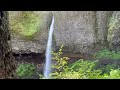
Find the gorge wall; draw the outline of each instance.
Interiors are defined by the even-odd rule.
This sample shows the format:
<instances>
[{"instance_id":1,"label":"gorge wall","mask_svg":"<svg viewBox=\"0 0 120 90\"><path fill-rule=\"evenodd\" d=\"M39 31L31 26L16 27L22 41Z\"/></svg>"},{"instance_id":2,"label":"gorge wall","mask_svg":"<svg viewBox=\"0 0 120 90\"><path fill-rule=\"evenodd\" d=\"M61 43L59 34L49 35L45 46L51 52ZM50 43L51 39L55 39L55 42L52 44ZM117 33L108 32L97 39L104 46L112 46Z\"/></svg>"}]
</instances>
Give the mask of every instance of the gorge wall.
<instances>
[{"instance_id":1,"label":"gorge wall","mask_svg":"<svg viewBox=\"0 0 120 90\"><path fill-rule=\"evenodd\" d=\"M68 52L77 53L81 52L82 53L92 53L92 52L100 49L107 45L107 34L109 18L111 17L112 13L113 12L107 11L57 11L54 12L55 20L55 27L54 34L56 42L56 46L58 46L58 47L62 44L64 44L64 51Z\"/></svg>"},{"instance_id":2,"label":"gorge wall","mask_svg":"<svg viewBox=\"0 0 120 90\"><path fill-rule=\"evenodd\" d=\"M118 11L53 11L52 13L50 11L39 11L40 19L41 24L38 24L38 31L33 35L34 37L30 40L26 40L25 38L21 38L20 35L13 33L11 33L11 43L13 51L13 52L18 53L24 53L24 52L28 53L32 52L39 53L44 53L45 51L48 37L48 33L53 13L55 20L53 38L54 47L53 45L54 50L57 50L63 44L64 46L63 51L69 53L91 53L100 49L103 48L107 47L114 48L116 45L119 46L120 36L119 31L120 33L119 26L120 22L119 18L120 16L120 12ZM117 22L116 20L117 17Z\"/></svg>"}]
</instances>

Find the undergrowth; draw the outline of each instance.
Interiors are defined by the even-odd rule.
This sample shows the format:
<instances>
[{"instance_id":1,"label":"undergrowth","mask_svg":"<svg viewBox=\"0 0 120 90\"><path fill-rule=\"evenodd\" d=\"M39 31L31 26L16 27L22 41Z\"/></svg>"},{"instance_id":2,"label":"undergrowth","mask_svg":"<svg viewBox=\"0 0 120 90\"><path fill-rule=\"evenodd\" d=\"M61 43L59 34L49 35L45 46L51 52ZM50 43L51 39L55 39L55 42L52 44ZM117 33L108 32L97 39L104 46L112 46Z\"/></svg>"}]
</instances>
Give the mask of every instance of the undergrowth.
<instances>
[{"instance_id":1,"label":"undergrowth","mask_svg":"<svg viewBox=\"0 0 120 90\"><path fill-rule=\"evenodd\" d=\"M104 49L99 51L93 56L97 59L105 58L108 59L112 59L116 60L120 59L120 51L117 52L113 51L109 51L108 49Z\"/></svg>"},{"instance_id":2,"label":"undergrowth","mask_svg":"<svg viewBox=\"0 0 120 90\"><path fill-rule=\"evenodd\" d=\"M28 77L32 77L32 76L34 73L35 69L35 65L30 63L21 63L18 67L16 71L17 76L21 78Z\"/></svg>"},{"instance_id":3,"label":"undergrowth","mask_svg":"<svg viewBox=\"0 0 120 90\"><path fill-rule=\"evenodd\" d=\"M68 62L69 58L67 57L61 57L62 53L63 55L62 50L63 46L62 45L60 49L57 53L53 52L52 51L53 56L53 60L54 60L57 62L51 66L55 69L50 75L50 77L53 79L116 79L120 78L120 71L118 66L117 68L117 66L113 64L114 65L107 65L106 67L102 68L96 68L99 60L92 61L86 60L81 59L71 64L68 64ZM102 50L104 51L100 51L94 56L97 56L99 58L106 58L119 59L119 55L116 54L120 54L118 53L120 52L116 53L113 51L111 52L107 50Z\"/></svg>"},{"instance_id":4,"label":"undergrowth","mask_svg":"<svg viewBox=\"0 0 120 90\"><path fill-rule=\"evenodd\" d=\"M116 58L114 54L119 54L112 51L113 52L111 52L107 50L100 51L95 54L95 55L98 59L94 60L95 61L85 60L81 59L73 63L68 63L69 59L68 57L62 57L63 52L62 51L63 45L62 45L59 50L58 52L53 52L53 51L51 52L53 57L52 60L55 61L54 64L52 64L53 71L50 74L50 79L120 79L120 68L118 64L117 66L117 63L110 64L101 66L102 67L98 67L99 60L101 58L107 58L118 59L118 57ZM28 65L26 64L21 64L17 70L17 75L21 76L19 77L26 76L31 76L34 70L33 66L31 65L26 66ZM41 73L40 75L39 73L40 79L44 79L44 77Z\"/></svg>"}]
</instances>

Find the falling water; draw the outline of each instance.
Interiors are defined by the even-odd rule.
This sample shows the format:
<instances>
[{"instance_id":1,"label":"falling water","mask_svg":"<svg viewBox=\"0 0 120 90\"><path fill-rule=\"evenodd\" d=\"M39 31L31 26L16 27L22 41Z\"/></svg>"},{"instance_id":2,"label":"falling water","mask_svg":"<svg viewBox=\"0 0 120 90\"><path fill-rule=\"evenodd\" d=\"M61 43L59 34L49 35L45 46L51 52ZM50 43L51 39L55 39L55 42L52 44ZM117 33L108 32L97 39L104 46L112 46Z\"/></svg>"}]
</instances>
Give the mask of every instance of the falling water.
<instances>
[{"instance_id":1,"label":"falling water","mask_svg":"<svg viewBox=\"0 0 120 90\"><path fill-rule=\"evenodd\" d=\"M51 26L50 27L48 40L47 45L46 54L46 58L44 70L44 78L47 79L49 78L49 75L51 71L51 59L52 55L51 57L52 44L52 36L54 24L54 18L53 16Z\"/></svg>"}]
</instances>

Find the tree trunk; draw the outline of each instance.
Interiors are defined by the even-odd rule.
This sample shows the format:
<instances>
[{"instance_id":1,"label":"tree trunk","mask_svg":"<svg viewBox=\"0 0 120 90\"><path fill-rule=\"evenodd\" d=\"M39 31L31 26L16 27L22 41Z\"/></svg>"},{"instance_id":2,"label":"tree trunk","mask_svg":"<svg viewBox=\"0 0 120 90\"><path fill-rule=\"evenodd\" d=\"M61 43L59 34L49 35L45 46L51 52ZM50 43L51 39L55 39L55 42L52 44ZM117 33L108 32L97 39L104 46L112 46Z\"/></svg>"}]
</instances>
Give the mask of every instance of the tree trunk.
<instances>
[{"instance_id":1,"label":"tree trunk","mask_svg":"<svg viewBox=\"0 0 120 90\"><path fill-rule=\"evenodd\" d=\"M0 79L4 79L15 78L15 69L16 69L14 57L12 56L11 49L9 46L8 41L9 38L10 40L10 37L8 25L8 12L4 11L0 11Z\"/></svg>"}]
</instances>

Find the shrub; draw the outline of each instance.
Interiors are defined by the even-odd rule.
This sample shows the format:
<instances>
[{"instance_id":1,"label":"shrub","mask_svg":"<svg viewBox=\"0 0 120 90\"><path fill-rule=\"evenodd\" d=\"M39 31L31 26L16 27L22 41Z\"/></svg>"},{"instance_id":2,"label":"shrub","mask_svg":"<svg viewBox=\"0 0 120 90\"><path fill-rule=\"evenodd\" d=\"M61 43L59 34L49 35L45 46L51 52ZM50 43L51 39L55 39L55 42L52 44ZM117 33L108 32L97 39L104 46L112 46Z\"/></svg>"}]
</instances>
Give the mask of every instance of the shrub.
<instances>
[{"instance_id":1,"label":"shrub","mask_svg":"<svg viewBox=\"0 0 120 90\"><path fill-rule=\"evenodd\" d=\"M120 79L120 70L118 69L112 69L109 74L104 74L103 77L105 79Z\"/></svg>"},{"instance_id":2,"label":"shrub","mask_svg":"<svg viewBox=\"0 0 120 90\"><path fill-rule=\"evenodd\" d=\"M68 66L64 68L64 70L60 72L54 71L56 72L52 73L53 77L51 78L58 79L92 79L103 77L101 76L100 76L102 72L101 70L95 70L94 67L96 65L95 62L91 62L80 60L74 63L68 67Z\"/></svg>"},{"instance_id":3,"label":"shrub","mask_svg":"<svg viewBox=\"0 0 120 90\"><path fill-rule=\"evenodd\" d=\"M116 70L112 69L110 72L110 74L109 78L112 79L120 79L120 70L118 69L114 69Z\"/></svg>"},{"instance_id":4,"label":"shrub","mask_svg":"<svg viewBox=\"0 0 120 90\"><path fill-rule=\"evenodd\" d=\"M53 57L52 59L56 61L54 65L51 66L55 69L50 75L52 79L86 79L100 77L100 75L102 71L100 70L95 70L94 68L96 64L97 61L85 61L82 59L81 59L74 63L70 64L68 64L68 62L69 58L67 57L61 57L61 54L63 54L62 52L63 44L57 53L53 52L52 51Z\"/></svg>"},{"instance_id":5,"label":"shrub","mask_svg":"<svg viewBox=\"0 0 120 90\"><path fill-rule=\"evenodd\" d=\"M102 50L101 50L95 53L94 56L94 57L98 59L103 58L111 58L111 52L109 50L105 49L104 49Z\"/></svg>"},{"instance_id":6,"label":"shrub","mask_svg":"<svg viewBox=\"0 0 120 90\"><path fill-rule=\"evenodd\" d=\"M31 77L32 76L35 70L35 65L30 63L21 63L18 67L16 71L17 76L22 78L23 77L28 77L26 76Z\"/></svg>"},{"instance_id":7,"label":"shrub","mask_svg":"<svg viewBox=\"0 0 120 90\"><path fill-rule=\"evenodd\" d=\"M109 51L108 49L104 49L100 51L99 51L96 53L95 53L94 57L98 59L104 58L109 59L116 59L114 60L120 59L120 51L117 52L113 51Z\"/></svg>"},{"instance_id":8,"label":"shrub","mask_svg":"<svg viewBox=\"0 0 120 90\"><path fill-rule=\"evenodd\" d=\"M116 79L120 78L120 70L117 68L119 68L117 64L115 63L111 65L110 64L106 66L98 68L97 66L98 64L98 60L92 61L85 60L81 59L73 63L69 64L68 62L69 58L68 57L64 57L60 56L63 54L62 51L63 45L62 45L59 50L59 51L55 53L56 52L52 52L53 56L53 58L52 59L56 61L52 66L54 70L55 69L50 75L51 79ZM116 53L113 51L111 52L107 50L102 50L104 51L100 51L94 56L97 56L99 58L104 58L102 57L107 58L112 58L116 59L114 54ZM41 78L44 78L42 77L44 76L40 75Z\"/></svg>"},{"instance_id":9,"label":"shrub","mask_svg":"<svg viewBox=\"0 0 120 90\"><path fill-rule=\"evenodd\" d=\"M53 78L60 78L61 76L61 72L66 71L68 69L67 62L69 59L68 57L61 57L62 53L63 55L62 50L63 46L62 44L58 52L56 52L56 53L52 51L53 52L51 52L53 56L52 60L55 60L55 62L52 66L53 69L55 69L53 73L50 74L50 77Z\"/></svg>"},{"instance_id":10,"label":"shrub","mask_svg":"<svg viewBox=\"0 0 120 90\"><path fill-rule=\"evenodd\" d=\"M79 73L79 79L85 79L98 78L96 77L101 76L99 75L103 72L101 70L97 70L95 69L96 65L96 62L98 62L98 60L94 61L86 61L82 59L79 60L71 65L70 69L71 67L71 71L72 70Z\"/></svg>"},{"instance_id":11,"label":"shrub","mask_svg":"<svg viewBox=\"0 0 120 90\"><path fill-rule=\"evenodd\" d=\"M52 65L53 68L59 70L57 71L61 71L66 67L67 63L67 61L70 59L67 57L61 57L62 53L63 55L62 51L63 45L62 45L57 53L53 52L54 51L51 52L53 56L54 57L51 59L56 61L54 65Z\"/></svg>"},{"instance_id":12,"label":"shrub","mask_svg":"<svg viewBox=\"0 0 120 90\"><path fill-rule=\"evenodd\" d=\"M120 66L116 64L118 63L114 63L112 64L104 65L100 65L100 67L98 67L101 71L102 69L102 73L107 73L107 74L113 69L118 69L119 67Z\"/></svg>"}]
</instances>

